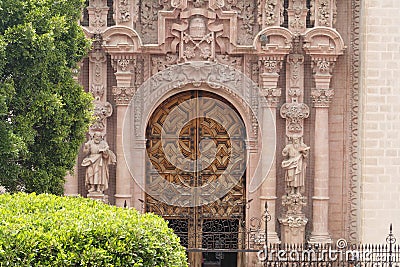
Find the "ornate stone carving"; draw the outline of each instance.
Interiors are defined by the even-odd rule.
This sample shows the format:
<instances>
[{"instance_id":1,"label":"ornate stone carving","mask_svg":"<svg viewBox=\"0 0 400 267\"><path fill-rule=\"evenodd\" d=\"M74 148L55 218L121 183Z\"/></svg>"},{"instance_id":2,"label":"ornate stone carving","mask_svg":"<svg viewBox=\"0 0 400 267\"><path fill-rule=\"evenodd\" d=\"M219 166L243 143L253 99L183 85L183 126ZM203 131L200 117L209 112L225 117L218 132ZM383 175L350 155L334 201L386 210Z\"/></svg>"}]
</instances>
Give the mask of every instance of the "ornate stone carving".
<instances>
[{"instance_id":1,"label":"ornate stone carving","mask_svg":"<svg viewBox=\"0 0 400 267\"><path fill-rule=\"evenodd\" d=\"M330 26L330 15L331 17L330 10L330 0L318 0L318 25L321 26Z\"/></svg>"},{"instance_id":2,"label":"ornate stone carving","mask_svg":"<svg viewBox=\"0 0 400 267\"><path fill-rule=\"evenodd\" d=\"M290 65L290 86L293 87L299 87L302 85L300 85L302 69L302 65L304 64L304 56L299 54L290 54L287 58L287 60Z\"/></svg>"},{"instance_id":3,"label":"ornate stone carving","mask_svg":"<svg viewBox=\"0 0 400 267\"><path fill-rule=\"evenodd\" d=\"M252 43L254 38L254 34L257 32L256 25L255 21L257 14L255 13L256 9L254 1L230 0L226 0L225 6L226 6L228 10L233 10L238 12L238 39L237 41L239 45L248 45Z\"/></svg>"},{"instance_id":4,"label":"ornate stone carving","mask_svg":"<svg viewBox=\"0 0 400 267\"><path fill-rule=\"evenodd\" d=\"M110 117L112 114L112 107L110 103L108 102L103 102L95 99L94 104L94 115L95 119L94 123L90 126L90 132L98 131L103 132L104 132L106 125L106 118Z\"/></svg>"},{"instance_id":5,"label":"ornate stone carving","mask_svg":"<svg viewBox=\"0 0 400 267\"><path fill-rule=\"evenodd\" d=\"M158 12L163 9L163 4L166 4L162 1L148 0L141 0L140 17L139 15L140 20L138 24L137 24L140 29L142 38L144 43L157 43L158 17Z\"/></svg>"},{"instance_id":6,"label":"ornate stone carving","mask_svg":"<svg viewBox=\"0 0 400 267\"><path fill-rule=\"evenodd\" d=\"M351 118L350 122L351 124L349 136L351 136L350 145L350 158L348 166L350 179L349 180L349 199L347 207L349 211L348 216L348 226L346 229L347 238L350 243L358 243L360 238L358 229L359 221L358 213L360 200L359 202L359 170L360 166L359 155L359 109L359 101L360 87L359 83L360 69L360 42L361 0L352 0L351 9L352 18L351 31L351 52L349 53L351 57L351 63L350 74L352 85L351 96Z\"/></svg>"},{"instance_id":7,"label":"ornate stone carving","mask_svg":"<svg viewBox=\"0 0 400 267\"><path fill-rule=\"evenodd\" d=\"M260 60L261 64L261 69L262 73L279 73L282 67L282 62L281 60L269 59L262 59Z\"/></svg>"},{"instance_id":8,"label":"ornate stone carving","mask_svg":"<svg viewBox=\"0 0 400 267\"><path fill-rule=\"evenodd\" d=\"M96 100L100 100L103 96L105 92L105 89L103 84L93 84L91 88L90 87L90 91Z\"/></svg>"},{"instance_id":9,"label":"ornate stone carving","mask_svg":"<svg viewBox=\"0 0 400 267\"><path fill-rule=\"evenodd\" d=\"M296 216L304 214L303 213L301 209L307 205L307 198L303 196L299 193L296 194L288 194L283 196L282 199L282 205L287 208L286 215L291 216Z\"/></svg>"},{"instance_id":10,"label":"ornate stone carving","mask_svg":"<svg viewBox=\"0 0 400 267\"><path fill-rule=\"evenodd\" d=\"M329 107L330 104L334 95L334 89L315 89L315 88L311 90L311 95L313 103L315 107Z\"/></svg>"},{"instance_id":11,"label":"ornate stone carving","mask_svg":"<svg viewBox=\"0 0 400 267\"><path fill-rule=\"evenodd\" d=\"M225 1L223 0L209 0L209 7L213 10L220 9L224 7L225 5Z\"/></svg>"},{"instance_id":12,"label":"ornate stone carving","mask_svg":"<svg viewBox=\"0 0 400 267\"><path fill-rule=\"evenodd\" d=\"M282 91L280 88L271 88L269 89L263 89L263 93L265 96L267 100L267 105L270 107L276 108L280 100Z\"/></svg>"},{"instance_id":13,"label":"ornate stone carving","mask_svg":"<svg viewBox=\"0 0 400 267\"><path fill-rule=\"evenodd\" d=\"M289 137L301 137L303 134L303 120L309 117L310 112L309 108L306 104L293 102L294 103L286 103L282 105L280 112L281 117L286 119L286 121L287 133Z\"/></svg>"},{"instance_id":14,"label":"ornate stone carving","mask_svg":"<svg viewBox=\"0 0 400 267\"><path fill-rule=\"evenodd\" d=\"M115 86L114 88L113 86L113 91L114 99L116 103L116 105L128 105L136 91L136 88L132 87L119 87Z\"/></svg>"},{"instance_id":15,"label":"ornate stone carving","mask_svg":"<svg viewBox=\"0 0 400 267\"><path fill-rule=\"evenodd\" d=\"M106 23L108 9L106 0L90 0L89 2L89 6L87 7L89 15L89 19L90 25L93 29L95 33L99 33L107 26Z\"/></svg>"},{"instance_id":16,"label":"ornate stone carving","mask_svg":"<svg viewBox=\"0 0 400 267\"><path fill-rule=\"evenodd\" d=\"M81 164L82 166L86 167L85 185L89 193L89 194L93 192L102 193L108 189L109 176L109 172L108 165L116 163L116 157L114 153L110 150L107 142L103 140L103 135L99 132L95 132L92 139L85 143L83 153L88 153L88 156L84 158Z\"/></svg>"},{"instance_id":17,"label":"ornate stone carving","mask_svg":"<svg viewBox=\"0 0 400 267\"><path fill-rule=\"evenodd\" d=\"M264 27L273 26L277 26L281 25L284 21L283 13L284 9L283 5L283 1L277 0L266 0L264 6L264 7L259 6L260 12L262 9L264 14L261 14L262 17L264 17L263 22Z\"/></svg>"},{"instance_id":18,"label":"ornate stone carving","mask_svg":"<svg viewBox=\"0 0 400 267\"><path fill-rule=\"evenodd\" d=\"M225 65L234 67L236 69L241 71L243 68L243 58L239 56L223 55L216 55L217 61L218 62Z\"/></svg>"},{"instance_id":19,"label":"ornate stone carving","mask_svg":"<svg viewBox=\"0 0 400 267\"><path fill-rule=\"evenodd\" d=\"M151 59L152 64L151 65L151 70L152 75L164 70L170 66L176 64L178 59L178 57L176 54L168 53L167 55L159 56L152 56Z\"/></svg>"},{"instance_id":20,"label":"ornate stone carving","mask_svg":"<svg viewBox=\"0 0 400 267\"><path fill-rule=\"evenodd\" d=\"M329 61L325 59L321 58L323 59L316 59L312 61L312 63L313 73L317 75L331 75L334 67L335 66L335 62Z\"/></svg>"},{"instance_id":21,"label":"ornate stone carving","mask_svg":"<svg viewBox=\"0 0 400 267\"><path fill-rule=\"evenodd\" d=\"M171 0L171 6L174 8L182 9L182 10L186 8L187 6L187 0Z\"/></svg>"},{"instance_id":22,"label":"ornate stone carving","mask_svg":"<svg viewBox=\"0 0 400 267\"><path fill-rule=\"evenodd\" d=\"M131 58L118 58L111 61L113 67L116 72L128 72L133 68L136 63L136 60Z\"/></svg>"},{"instance_id":23,"label":"ornate stone carving","mask_svg":"<svg viewBox=\"0 0 400 267\"><path fill-rule=\"evenodd\" d=\"M293 1L289 1L288 15L289 23L289 30L290 30L294 33L301 33L305 31L306 29L306 17L308 10L305 5L305 2L301 0L291 0Z\"/></svg>"},{"instance_id":24,"label":"ornate stone carving","mask_svg":"<svg viewBox=\"0 0 400 267\"><path fill-rule=\"evenodd\" d=\"M131 20L130 8L129 1L130 0L119 0L119 7L118 5L119 13L119 21L122 22L127 22Z\"/></svg>"},{"instance_id":25,"label":"ornate stone carving","mask_svg":"<svg viewBox=\"0 0 400 267\"><path fill-rule=\"evenodd\" d=\"M306 146L301 140L300 138L289 138L289 143L285 147L282 152L284 159L281 165L285 172L285 178L286 190L290 195L302 193L304 190L306 170L307 165L305 160L308 156L309 151L310 147Z\"/></svg>"}]
</instances>

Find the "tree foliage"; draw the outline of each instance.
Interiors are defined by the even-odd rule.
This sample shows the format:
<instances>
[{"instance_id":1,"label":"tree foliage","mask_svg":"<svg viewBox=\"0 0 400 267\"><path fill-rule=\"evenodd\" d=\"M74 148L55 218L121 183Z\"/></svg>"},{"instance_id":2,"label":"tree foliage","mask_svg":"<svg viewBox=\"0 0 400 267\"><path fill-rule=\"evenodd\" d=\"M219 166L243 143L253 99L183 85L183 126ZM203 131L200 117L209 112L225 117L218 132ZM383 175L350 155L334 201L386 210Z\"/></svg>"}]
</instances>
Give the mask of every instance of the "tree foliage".
<instances>
[{"instance_id":1,"label":"tree foliage","mask_svg":"<svg viewBox=\"0 0 400 267\"><path fill-rule=\"evenodd\" d=\"M85 198L60 197L44 194L39 195L18 193L13 195L5 194L0 196L0 258L1 266L97 266L105 267L109 266L158 267L182 267L187 266L185 248L179 244L179 239L168 226L162 218L150 213L140 214L136 210L120 208L103 204L100 202Z\"/></svg>"},{"instance_id":2,"label":"tree foliage","mask_svg":"<svg viewBox=\"0 0 400 267\"><path fill-rule=\"evenodd\" d=\"M78 23L81 13L83 0L1 0L0 5L0 151L0 183L10 191L23 190L30 192L62 194L64 178L67 170L72 168L80 145L83 141L91 115L91 98L73 79L72 70L87 52L90 45Z\"/></svg>"}]
</instances>

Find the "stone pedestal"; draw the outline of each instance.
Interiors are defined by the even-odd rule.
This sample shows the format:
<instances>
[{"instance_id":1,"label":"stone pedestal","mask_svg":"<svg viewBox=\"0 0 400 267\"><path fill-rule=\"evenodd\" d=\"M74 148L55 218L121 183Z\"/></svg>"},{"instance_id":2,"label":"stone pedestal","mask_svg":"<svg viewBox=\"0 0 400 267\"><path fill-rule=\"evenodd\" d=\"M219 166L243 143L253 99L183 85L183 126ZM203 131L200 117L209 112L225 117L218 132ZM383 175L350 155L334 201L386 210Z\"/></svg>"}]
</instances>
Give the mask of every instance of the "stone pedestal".
<instances>
[{"instance_id":1,"label":"stone pedestal","mask_svg":"<svg viewBox=\"0 0 400 267\"><path fill-rule=\"evenodd\" d=\"M308 219L303 216L298 216L294 217L290 216L288 217L279 219L279 220L281 224L281 240L283 244L303 244L305 240L305 227L307 223Z\"/></svg>"},{"instance_id":2,"label":"stone pedestal","mask_svg":"<svg viewBox=\"0 0 400 267\"><path fill-rule=\"evenodd\" d=\"M308 221L301 209L306 205L306 198L299 193L290 193L282 197L282 205L287 208L287 210L283 217L279 219L281 226L281 240L283 244L303 244L305 241L305 227Z\"/></svg>"},{"instance_id":3,"label":"stone pedestal","mask_svg":"<svg viewBox=\"0 0 400 267\"><path fill-rule=\"evenodd\" d=\"M95 200L101 201L105 203L109 202L107 200L108 196L104 195L104 193L95 191L94 192L90 192L87 194L87 198L89 198Z\"/></svg>"}]
</instances>

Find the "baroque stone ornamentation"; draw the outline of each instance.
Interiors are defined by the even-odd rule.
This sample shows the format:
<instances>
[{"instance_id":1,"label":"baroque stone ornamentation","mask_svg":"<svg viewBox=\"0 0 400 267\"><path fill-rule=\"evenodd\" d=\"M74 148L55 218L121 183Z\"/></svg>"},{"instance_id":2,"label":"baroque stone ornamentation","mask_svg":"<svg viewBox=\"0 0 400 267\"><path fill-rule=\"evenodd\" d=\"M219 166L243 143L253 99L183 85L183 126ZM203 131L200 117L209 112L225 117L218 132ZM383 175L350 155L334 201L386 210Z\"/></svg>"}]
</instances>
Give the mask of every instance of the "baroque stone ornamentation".
<instances>
[{"instance_id":1,"label":"baroque stone ornamentation","mask_svg":"<svg viewBox=\"0 0 400 267\"><path fill-rule=\"evenodd\" d=\"M309 117L310 112L309 108L306 104L302 103L297 103L293 102L295 103L286 103L282 105L280 112L281 117L286 119L286 124L288 136L293 137L301 137L303 133L303 120Z\"/></svg>"},{"instance_id":2,"label":"baroque stone ornamentation","mask_svg":"<svg viewBox=\"0 0 400 267\"><path fill-rule=\"evenodd\" d=\"M319 26L329 26L330 24L330 15L331 17L330 10L330 1L326 0L318 0L318 14Z\"/></svg>"},{"instance_id":3,"label":"baroque stone ornamentation","mask_svg":"<svg viewBox=\"0 0 400 267\"><path fill-rule=\"evenodd\" d=\"M334 95L334 89L315 89L315 88L311 90L311 95L313 103L315 107L329 107L330 104Z\"/></svg>"},{"instance_id":4,"label":"baroque stone ornamentation","mask_svg":"<svg viewBox=\"0 0 400 267\"><path fill-rule=\"evenodd\" d=\"M136 88L132 87L119 87L115 86L114 88L113 86L113 91L114 99L117 105L128 105L130 102L136 90Z\"/></svg>"},{"instance_id":5,"label":"baroque stone ornamentation","mask_svg":"<svg viewBox=\"0 0 400 267\"><path fill-rule=\"evenodd\" d=\"M152 75L156 74L157 72L162 71L171 66L177 63L178 59L178 57L176 54L168 53L168 54L161 56L156 55L151 57L151 63L152 61L151 67L151 71Z\"/></svg>"},{"instance_id":6,"label":"baroque stone ornamentation","mask_svg":"<svg viewBox=\"0 0 400 267\"><path fill-rule=\"evenodd\" d=\"M119 21L122 22L127 22L131 20L130 8L129 1L130 0L119 0Z\"/></svg>"},{"instance_id":7,"label":"baroque stone ornamentation","mask_svg":"<svg viewBox=\"0 0 400 267\"><path fill-rule=\"evenodd\" d=\"M90 132L98 131L102 132L105 130L106 124L106 119L112 115L112 107L110 103L108 102L104 102L97 100L95 101L94 102L94 115L95 119L94 123L90 126Z\"/></svg>"},{"instance_id":8,"label":"baroque stone ornamentation","mask_svg":"<svg viewBox=\"0 0 400 267\"><path fill-rule=\"evenodd\" d=\"M290 54L287 60L290 65L290 86L293 87L300 87L300 80L301 76L302 66L304 63L304 56L299 54Z\"/></svg>"},{"instance_id":9,"label":"baroque stone ornamentation","mask_svg":"<svg viewBox=\"0 0 400 267\"><path fill-rule=\"evenodd\" d=\"M313 71L315 74L322 75L331 75L332 72L335 65L335 62L330 61L323 59L317 59L312 62Z\"/></svg>"},{"instance_id":10,"label":"baroque stone ornamentation","mask_svg":"<svg viewBox=\"0 0 400 267\"><path fill-rule=\"evenodd\" d=\"M282 91L280 88L271 88L269 89L263 89L263 93L265 96L267 100L267 104L269 107L273 107L276 108L279 102L281 97Z\"/></svg>"},{"instance_id":11,"label":"baroque stone ornamentation","mask_svg":"<svg viewBox=\"0 0 400 267\"><path fill-rule=\"evenodd\" d=\"M287 208L286 215L289 216L294 216L303 215L302 208L306 206L307 204L307 198L299 193L295 194L288 194L283 196L282 199L282 205Z\"/></svg>"}]
</instances>

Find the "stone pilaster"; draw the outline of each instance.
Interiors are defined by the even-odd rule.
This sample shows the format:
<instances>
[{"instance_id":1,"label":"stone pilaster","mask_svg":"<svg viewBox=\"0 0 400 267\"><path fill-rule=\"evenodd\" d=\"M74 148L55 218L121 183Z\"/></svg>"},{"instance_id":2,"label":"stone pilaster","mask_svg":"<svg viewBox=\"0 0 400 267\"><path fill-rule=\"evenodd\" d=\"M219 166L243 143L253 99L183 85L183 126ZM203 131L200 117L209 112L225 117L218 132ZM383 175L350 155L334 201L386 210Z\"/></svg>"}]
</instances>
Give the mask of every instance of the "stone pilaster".
<instances>
[{"instance_id":1,"label":"stone pilaster","mask_svg":"<svg viewBox=\"0 0 400 267\"><path fill-rule=\"evenodd\" d=\"M87 8L89 16L89 31L98 34L104 31L107 27L107 16L109 8L108 8L107 4L107 0L91 0L89 1L89 5Z\"/></svg>"},{"instance_id":2,"label":"stone pilaster","mask_svg":"<svg viewBox=\"0 0 400 267\"><path fill-rule=\"evenodd\" d=\"M114 99L116 104L117 120L116 143L117 166L116 169L116 192L115 197L117 206L123 207L126 203L130 208L132 199L131 190L131 185L133 182L131 175L125 160L123 145L123 125L126 112L129 104L136 90L136 86L132 82L134 78L136 59L135 55L111 55L112 59L112 64L114 68L117 85L113 87L113 91Z\"/></svg>"},{"instance_id":3,"label":"stone pilaster","mask_svg":"<svg viewBox=\"0 0 400 267\"><path fill-rule=\"evenodd\" d=\"M329 88L334 62L328 60L323 58L314 58L312 66L314 75L315 83L317 87L311 90L311 96L315 111L315 126L314 141L315 157L314 155L315 168L313 206L313 228L309 242L312 243L331 243L332 240L328 231L329 192L329 106L332 100L334 94L334 90Z\"/></svg>"},{"instance_id":4,"label":"stone pilaster","mask_svg":"<svg viewBox=\"0 0 400 267\"><path fill-rule=\"evenodd\" d=\"M334 29L326 27L316 27L304 34L304 43L303 47L307 54L311 55L313 76L315 83L315 89L311 89L311 95L314 107L315 114L314 135L314 182L312 231L309 242L312 243L328 243L332 242L328 229L329 193L329 106L334 94L334 90L330 88L330 84L333 70L337 57L342 54L345 48L343 40L339 33ZM315 4L319 5L324 1L316 0ZM324 2L333 3L333 0Z\"/></svg>"},{"instance_id":5,"label":"stone pilaster","mask_svg":"<svg viewBox=\"0 0 400 267\"><path fill-rule=\"evenodd\" d=\"M334 64L334 62L319 58L313 60L313 70L316 88L311 90L311 95L315 111L315 127L314 140L315 154L314 158L315 166L314 189L313 204L313 228L309 242L312 243L328 243L332 242L328 229L329 194L329 106L334 94L334 90L329 88L330 80L332 76L331 74Z\"/></svg>"}]
</instances>

